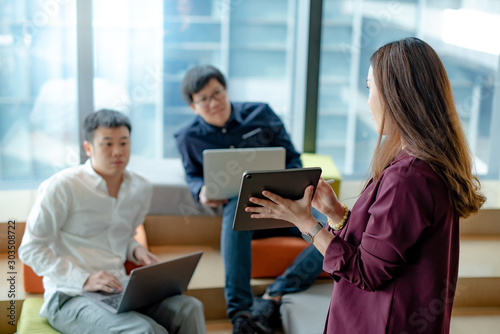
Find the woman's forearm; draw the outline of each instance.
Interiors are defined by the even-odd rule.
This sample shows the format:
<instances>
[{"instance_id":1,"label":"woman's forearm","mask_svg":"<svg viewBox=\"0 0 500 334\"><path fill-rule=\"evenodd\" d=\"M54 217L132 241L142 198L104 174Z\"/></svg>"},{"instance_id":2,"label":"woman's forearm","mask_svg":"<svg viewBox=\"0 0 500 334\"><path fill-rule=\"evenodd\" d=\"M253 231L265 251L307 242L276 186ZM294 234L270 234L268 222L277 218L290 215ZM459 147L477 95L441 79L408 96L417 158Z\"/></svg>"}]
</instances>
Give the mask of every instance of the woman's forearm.
<instances>
[{"instance_id":1,"label":"woman's forearm","mask_svg":"<svg viewBox=\"0 0 500 334\"><path fill-rule=\"evenodd\" d=\"M326 251L334 237L326 228L323 228L314 238L313 243L314 245L323 256L325 256L326 252Z\"/></svg>"}]
</instances>

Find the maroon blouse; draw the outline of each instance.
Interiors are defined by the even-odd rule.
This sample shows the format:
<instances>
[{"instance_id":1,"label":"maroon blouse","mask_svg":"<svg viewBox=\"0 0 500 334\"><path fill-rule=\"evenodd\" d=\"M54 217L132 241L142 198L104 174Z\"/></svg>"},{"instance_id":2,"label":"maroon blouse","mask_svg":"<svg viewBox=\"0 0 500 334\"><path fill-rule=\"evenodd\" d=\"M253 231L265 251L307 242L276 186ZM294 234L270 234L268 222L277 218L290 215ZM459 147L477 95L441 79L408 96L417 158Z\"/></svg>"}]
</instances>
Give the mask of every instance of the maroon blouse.
<instances>
[{"instance_id":1,"label":"maroon blouse","mask_svg":"<svg viewBox=\"0 0 500 334\"><path fill-rule=\"evenodd\" d=\"M451 313L458 273L459 243L459 216L452 206L444 183L427 163L402 151L384 171L376 182L370 182L354 206L348 222L343 230L334 233L334 237L326 252L323 267L335 280L324 333L448 333Z\"/></svg>"}]
</instances>

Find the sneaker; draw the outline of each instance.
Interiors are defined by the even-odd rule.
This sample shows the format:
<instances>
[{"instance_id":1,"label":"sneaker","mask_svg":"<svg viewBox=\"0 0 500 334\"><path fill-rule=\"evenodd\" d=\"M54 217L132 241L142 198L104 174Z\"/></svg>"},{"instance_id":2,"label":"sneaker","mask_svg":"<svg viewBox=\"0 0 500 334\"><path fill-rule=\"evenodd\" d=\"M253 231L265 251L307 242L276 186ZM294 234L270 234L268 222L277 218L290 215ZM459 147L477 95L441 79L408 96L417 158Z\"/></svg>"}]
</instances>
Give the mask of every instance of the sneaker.
<instances>
[{"instance_id":1,"label":"sneaker","mask_svg":"<svg viewBox=\"0 0 500 334\"><path fill-rule=\"evenodd\" d=\"M273 333L271 329L266 327L256 319L247 315L241 315L236 317L233 321L233 334L271 334Z\"/></svg>"},{"instance_id":2,"label":"sneaker","mask_svg":"<svg viewBox=\"0 0 500 334\"><path fill-rule=\"evenodd\" d=\"M233 321L233 334L253 334L255 333L251 327L249 323L249 321L250 317L246 315L241 315L236 317Z\"/></svg>"},{"instance_id":3,"label":"sneaker","mask_svg":"<svg viewBox=\"0 0 500 334\"><path fill-rule=\"evenodd\" d=\"M260 323L272 333L272 329L277 329L281 328L281 317L279 309L280 303L273 300L265 299L259 297L255 297L252 310L252 316L256 321Z\"/></svg>"}]
</instances>

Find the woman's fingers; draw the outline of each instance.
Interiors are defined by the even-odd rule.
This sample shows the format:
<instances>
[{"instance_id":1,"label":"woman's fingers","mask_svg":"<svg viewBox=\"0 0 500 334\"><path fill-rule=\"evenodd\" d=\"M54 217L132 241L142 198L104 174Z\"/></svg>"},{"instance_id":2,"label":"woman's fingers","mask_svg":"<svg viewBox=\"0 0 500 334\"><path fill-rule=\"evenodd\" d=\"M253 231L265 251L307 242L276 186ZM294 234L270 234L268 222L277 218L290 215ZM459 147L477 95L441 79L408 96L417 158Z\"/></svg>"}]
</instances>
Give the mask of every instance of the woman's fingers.
<instances>
[{"instance_id":1,"label":"woman's fingers","mask_svg":"<svg viewBox=\"0 0 500 334\"><path fill-rule=\"evenodd\" d=\"M332 192L333 189L332 189L331 185L326 183L322 178L318 184L317 190L322 193L328 194Z\"/></svg>"},{"instance_id":2,"label":"woman's fingers","mask_svg":"<svg viewBox=\"0 0 500 334\"><path fill-rule=\"evenodd\" d=\"M276 204L271 201L264 199L255 197L251 197L249 200L250 202L255 204L259 206L260 207L267 207L276 206Z\"/></svg>"},{"instance_id":3,"label":"woman's fingers","mask_svg":"<svg viewBox=\"0 0 500 334\"><path fill-rule=\"evenodd\" d=\"M274 213L278 213L276 211L280 206L279 202L284 199L279 196L268 191L263 191L264 196L270 199L270 200L254 197L250 197L249 201L259 206L246 207L245 210L247 212L252 213L251 218L270 218L275 217Z\"/></svg>"},{"instance_id":4,"label":"woman's fingers","mask_svg":"<svg viewBox=\"0 0 500 334\"><path fill-rule=\"evenodd\" d=\"M246 212L252 213L251 218L274 218L285 219L293 217L305 208L302 208L310 205L314 189L312 185L305 188L304 195L301 200L295 201L289 200L271 192L264 190L261 194L268 199L263 199L255 197L250 197L249 202L259 205L255 207L245 207Z\"/></svg>"},{"instance_id":5,"label":"woman's fingers","mask_svg":"<svg viewBox=\"0 0 500 334\"><path fill-rule=\"evenodd\" d=\"M271 216L272 210L267 208L261 207L247 207L246 206L245 211L251 213L251 218L270 218Z\"/></svg>"},{"instance_id":6,"label":"woman's fingers","mask_svg":"<svg viewBox=\"0 0 500 334\"><path fill-rule=\"evenodd\" d=\"M305 199L308 202L310 202L312 199L314 188L315 187L311 185L306 188L304 193L303 200Z\"/></svg>"},{"instance_id":7,"label":"woman's fingers","mask_svg":"<svg viewBox=\"0 0 500 334\"><path fill-rule=\"evenodd\" d=\"M255 204L259 205L260 206L250 207L246 207L245 210L246 212L253 213L252 218L269 218L273 210L268 207L273 203L267 200L262 199L254 197L250 197L249 201Z\"/></svg>"},{"instance_id":8,"label":"woman's fingers","mask_svg":"<svg viewBox=\"0 0 500 334\"><path fill-rule=\"evenodd\" d=\"M284 205L284 202L289 200L283 198L280 196L271 192L264 190L263 192L262 190L262 195L266 197L273 202L279 205Z\"/></svg>"}]
</instances>

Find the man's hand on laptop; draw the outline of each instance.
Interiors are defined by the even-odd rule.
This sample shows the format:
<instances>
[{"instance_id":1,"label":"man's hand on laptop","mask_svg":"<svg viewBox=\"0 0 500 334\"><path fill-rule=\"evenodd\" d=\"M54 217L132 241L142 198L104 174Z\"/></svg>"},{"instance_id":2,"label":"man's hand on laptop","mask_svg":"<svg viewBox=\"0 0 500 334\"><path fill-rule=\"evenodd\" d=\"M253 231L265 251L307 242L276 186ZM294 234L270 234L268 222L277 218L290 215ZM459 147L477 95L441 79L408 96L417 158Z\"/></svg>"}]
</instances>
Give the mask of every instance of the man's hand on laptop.
<instances>
[{"instance_id":1,"label":"man's hand on laptop","mask_svg":"<svg viewBox=\"0 0 500 334\"><path fill-rule=\"evenodd\" d=\"M227 199L219 200L211 200L207 198L206 193L206 187L204 184L200 191L199 195L200 203L205 206L212 207L217 207L221 205L224 205L228 203L228 201Z\"/></svg>"},{"instance_id":2,"label":"man's hand on laptop","mask_svg":"<svg viewBox=\"0 0 500 334\"><path fill-rule=\"evenodd\" d=\"M158 257L141 246L139 246L134 249L134 256L139 263L139 264L144 265L149 265L159 263L160 261Z\"/></svg>"},{"instance_id":3,"label":"man's hand on laptop","mask_svg":"<svg viewBox=\"0 0 500 334\"><path fill-rule=\"evenodd\" d=\"M104 291L110 293L118 292L123 291L123 287L117 277L103 270L92 274L91 274L85 283L83 287L83 291Z\"/></svg>"}]
</instances>

